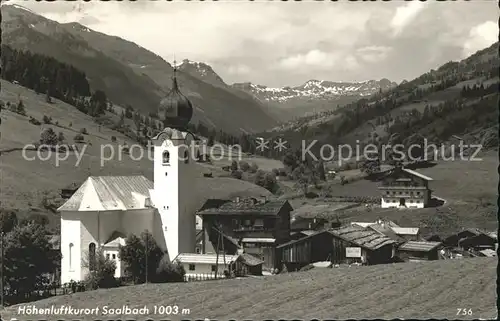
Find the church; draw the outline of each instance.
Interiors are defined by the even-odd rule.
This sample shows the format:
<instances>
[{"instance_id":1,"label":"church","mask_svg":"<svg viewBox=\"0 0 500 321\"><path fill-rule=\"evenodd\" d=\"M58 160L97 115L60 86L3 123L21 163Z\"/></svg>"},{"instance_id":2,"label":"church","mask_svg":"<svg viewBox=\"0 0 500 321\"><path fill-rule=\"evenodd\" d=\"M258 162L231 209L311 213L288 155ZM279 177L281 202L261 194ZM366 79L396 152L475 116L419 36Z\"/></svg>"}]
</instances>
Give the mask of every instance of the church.
<instances>
[{"instance_id":1,"label":"church","mask_svg":"<svg viewBox=\"0 0 500 321\"><path fill-rule=\"evenodd\" d=\"M118 252L120 245L124 245L126 237L131 234L139 235L147 230L169 258L173 259L182 253L195 253L197 197L194 193L195 163L191 147L197 138L187 130L187 126L193 115L192 103L179 91L175 67L172 89L160 103L159 116L164 122L165 128L152 141L154 145L154 183L143 176L90 176L58 210L61 215L61 283L84 280L89 268L95 260L100 248L106 257L115 260L117 268L114 277L123 276L124 268L119 259Z\"/></svg>"}]
</instances>

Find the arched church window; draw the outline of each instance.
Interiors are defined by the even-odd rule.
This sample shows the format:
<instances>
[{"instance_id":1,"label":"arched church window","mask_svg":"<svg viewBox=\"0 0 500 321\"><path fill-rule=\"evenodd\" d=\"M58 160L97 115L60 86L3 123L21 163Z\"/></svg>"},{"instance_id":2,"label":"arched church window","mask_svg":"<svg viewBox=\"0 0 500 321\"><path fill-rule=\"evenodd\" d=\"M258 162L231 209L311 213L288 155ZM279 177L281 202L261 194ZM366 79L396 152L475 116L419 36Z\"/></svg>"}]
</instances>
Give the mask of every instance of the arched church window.
<instances>
[{"instance_id":1,"label":"arched church window","mask_svg":"<svg viewBox=\"0 0 500 321\"><path fill-rule=\"evenodd\" d=\"M184 154L184 162L185 164L189 163L189 157L188 153L189 155L188 151L185 151Z\"/></svg>"},{"instance_id":2,"label":"arched church window","mask_svg":"<svg viewBox=\"0 0 500 321\"><path fill-rule=\"evenodd\" d=\"M96 244L92 242L92 243L89 244L89 270L94 271L96 267Z\"/></svg>"},{"instance_id":3,"label":"arched church window","mask_svg":"<svg viewBox=\"0 0 500 321\"><path fill-rule=\"evenodd\" d=\"M72 269L72 253L74 244L72 243L70 243L69 246L69 269Z\"/></svg>"},{"instance_id":4,"label":"arched church window","mask_svg":"<svg viewBox=\"0 0 500 321\"><path fill-rule=\"evenodd\" d=\"M163 162L164 166L165 164L169 164L170 162L170 155L168 151L164 151L163 154Z\"/></svg>"}]
</instances>

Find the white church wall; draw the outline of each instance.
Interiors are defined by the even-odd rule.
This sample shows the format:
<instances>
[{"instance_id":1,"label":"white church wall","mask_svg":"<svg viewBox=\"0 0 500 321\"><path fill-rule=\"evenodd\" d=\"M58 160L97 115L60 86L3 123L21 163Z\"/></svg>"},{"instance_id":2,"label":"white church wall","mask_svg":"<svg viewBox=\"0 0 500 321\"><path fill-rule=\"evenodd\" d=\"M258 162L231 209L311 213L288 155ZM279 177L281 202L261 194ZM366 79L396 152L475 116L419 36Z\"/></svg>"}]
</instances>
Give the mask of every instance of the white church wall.
<instances>
[{"instance_id":1,"label":"white church wall","mask_svg":"<svg viewBox=\"0 0 500 321\"><path fill-rule=\"evenodd\" d=\"M76 212L63 212L61 215L61 252L62 256L61 261L61 284L67 283L73 280L77 281L81 279L81 254L80 221L79 219L80 213Z\"/></svg>"},{"instance_id":2,"label":"white church wall","mask_svg":"<svg viewBox=\"0 0 500 321\"><path fill-rule=\"evenodd\" d=\"M123 232L126 236L133 234L139 236L145 231L149 231L149 233L153 234L154 228L154 217L153 215L154 209L143 209L139 210L130 210L123 212L122 220Z\"/></svg>"}]
</instances>

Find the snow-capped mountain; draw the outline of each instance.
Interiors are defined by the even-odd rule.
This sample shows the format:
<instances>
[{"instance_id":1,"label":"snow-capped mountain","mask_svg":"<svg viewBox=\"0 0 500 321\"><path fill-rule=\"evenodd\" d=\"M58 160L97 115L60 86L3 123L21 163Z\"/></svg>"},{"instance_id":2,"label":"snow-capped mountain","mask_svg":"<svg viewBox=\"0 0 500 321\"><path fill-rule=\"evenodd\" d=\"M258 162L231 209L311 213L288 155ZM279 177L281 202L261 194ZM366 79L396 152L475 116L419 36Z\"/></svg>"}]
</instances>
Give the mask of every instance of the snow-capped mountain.
<instances>
[{"instance_id":1,"label":"snow-capped mountain","mask_svg":"<svg viewBox=\"0 0 500 321\"><path fill-rule=\"evenodd\" d=\"M286 103L296 99L319 100L336 100L341 96L351 96L362 97L369 96L380 91L384 91L398 85L386 79L382 79L378 81L372 80L361 82L338 82L315 80L310 80L300 86L294 87L289 87L273 88L260 85L256 85L251 83L240 83L232 85L237 88L251 93L261 100L269 102L282 103Z\"/></svg>"}]
</instances>

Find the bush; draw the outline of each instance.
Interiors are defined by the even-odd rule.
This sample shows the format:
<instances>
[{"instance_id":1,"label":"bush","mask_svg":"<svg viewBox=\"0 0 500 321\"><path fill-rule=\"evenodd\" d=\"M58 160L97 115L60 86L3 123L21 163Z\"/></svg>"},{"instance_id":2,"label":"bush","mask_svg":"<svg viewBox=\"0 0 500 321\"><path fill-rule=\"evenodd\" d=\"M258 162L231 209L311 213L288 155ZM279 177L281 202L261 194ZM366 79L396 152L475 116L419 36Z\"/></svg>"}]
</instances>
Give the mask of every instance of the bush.
<instances>
[{"instance_id":1,"label":"bush","mask_svg":"<svg viewBox=\"0 0 500 321\"><path fill-rule=\"evenodd\" d=\"M247 172L249 170L250 166L248 163L249 162L244 161L240 161L239 164L240 169L244 172Z\"/></svg>"},{"instance_id":2,"label":"bush","mask_svg":"<svg viewBox=\"0 0 500 321\"><path fill-rule=\"evenodd\" d=\"M51 124L51 119L46 115L44 115L43 118L43 122L46 124Z\"/></svg>"},{"instance_id":3,"label":"bush","mask_svg":"<svg viewBox=\"0 0 500 321\"><path fill-rule=\"evenodd\" d=\"M30 123L37 126L41 125L41 122L34 118L30 116L29 123Z\"/></svg>"},{"instance_id":4,"label":"bush","mask_svg":"<svg viewBox=\"0 0 500 321\"><path fill-rule=\"evenodd\" d=\"M80 131L80 133L84 135L88 135L88 133L86 129L87 128L82 128Z\"/></svg>"},{"instance_id":5,"label":"bush","mask_svg":"<svg viewBox=\"0 0 500 321\"><path fill-rule=\"evenodd\" d=\"M59 143L63 143L65 140L64 134L61 132L59 132L58 137L58 141Z\"/></svg>"},{"instance_id":6,"label":"bush","mask_svg":"<svg viewBox=\"0 0 500 321\"><path fill-rule=\"evenodd\" d=\"M84 140L84 136L81 134L77 134L76 136L75 134L74 141L77 142L83 142Z\"/></svg>"},{"instance_id":7,"label":"bush","mask_svg":"<svg viewBox=\"0 0 500 321\"><path fill-rule=\"evenodd\" d=\"M161 283L174 282L184 282L185 271L183 266L177 262L173 263L168 260L167 256L164 256L159 263L158 267L156 271L156 275L155 282Z\"/></svg>"},{"instance_id":8,"label":"bush","mask_svg":"<svg viewBox=\"0 0 500 321\"><path fill-rule=\"evenodd\" d=\"M256 163L252 163L250 166L249 171L252 173L256 173L258 169L258 167Z\"/></svg>"},{"instance_id":9,"label":"bush","mask_svg":"<svg viewBox=\"0 0 500 321\"><path fill-rule=\"evenodd\" d=\"M279 176L279 170L275 168L271 170L273 171L271 172L273 172L275 176Z\"/></svg>"},{"instance_id":10,"label":"bush","mask_svg":"<svg viewBox=\"0 0 500 321\"><path fill-rule=\"evenodd\" d=\"M234 178L238 179L242 179L243 173L241 170L234 170L231 172L231 176Z\"/></svg>"},{"instance_id":11,"label":"bush","mask_svg":"<svg viewBox=\"0 0 500 321\"><path fill-rule=\"evenodd\" d=\"M117 140L116 136L111 136L111 141L115 143Z\"/></svg>"}]
</instances>

